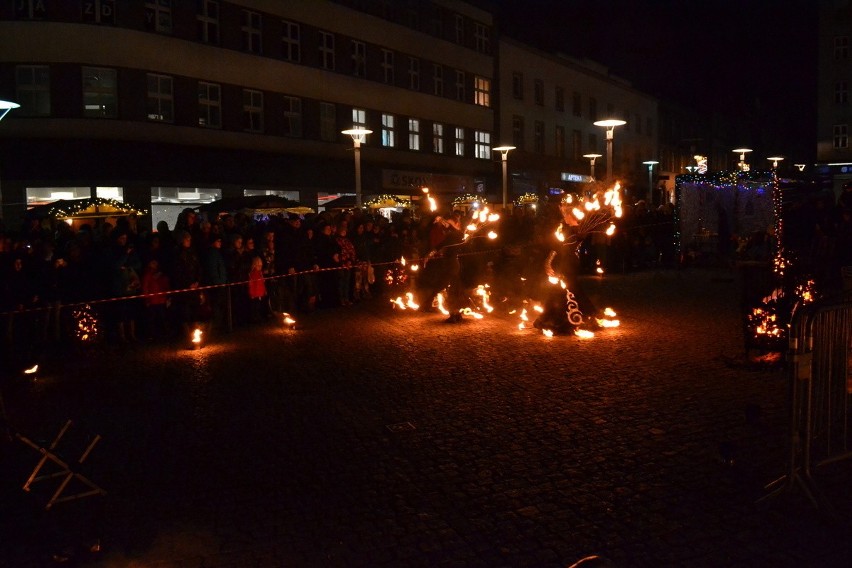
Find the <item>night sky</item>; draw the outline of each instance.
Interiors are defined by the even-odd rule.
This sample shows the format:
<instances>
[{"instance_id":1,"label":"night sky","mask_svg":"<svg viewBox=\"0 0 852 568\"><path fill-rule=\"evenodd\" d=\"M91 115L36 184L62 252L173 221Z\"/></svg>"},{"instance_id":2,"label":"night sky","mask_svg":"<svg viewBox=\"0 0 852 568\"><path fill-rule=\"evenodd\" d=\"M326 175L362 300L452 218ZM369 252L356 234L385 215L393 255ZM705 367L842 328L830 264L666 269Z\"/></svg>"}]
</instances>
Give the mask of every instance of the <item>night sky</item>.
<instances>
[{"instance_id":1,"label":"night sky","mask_svg":"<svg viewBox=\"0 0 852 568\"><path fill-rule=\"evenodd\" d=\"M491 6L501 19L503 33L544 49L590 59L608 66L612 73L631 81L635 87L650 94L703 111L722 111L732 116L759 116L778 127L777 148L767 148L762 151L785 153L798 161L814 161L816 150L817 0L682 0L678 1L604 0L589 1L493 0Z\"/></svg>"}]
</instances>

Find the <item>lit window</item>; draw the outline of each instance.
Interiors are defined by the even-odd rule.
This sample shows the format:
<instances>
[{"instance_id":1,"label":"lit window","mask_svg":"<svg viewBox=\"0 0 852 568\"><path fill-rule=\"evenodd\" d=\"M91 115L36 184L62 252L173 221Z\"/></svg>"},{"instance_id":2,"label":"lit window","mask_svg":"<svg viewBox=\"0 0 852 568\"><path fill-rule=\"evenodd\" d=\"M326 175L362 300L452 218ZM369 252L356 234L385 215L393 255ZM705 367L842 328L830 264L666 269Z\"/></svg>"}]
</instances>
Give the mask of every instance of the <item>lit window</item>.
<instances>
[{"instance_id":1,"label":"lit window","mask_svg":"<svg viewBox=\"0 0 852 568\"><path fill-rule=\"evenodd\" d=\"M200 126L212 128L221 128L222 124L221 119L221 89L219 85L205 82L199 82L198 87L198 93L199 115L198 122Z\"/></svg>"},{"instance_id":2,"label":"lit window","mask_svg":"<svg viewBox=\"0 0 852 568\"><path fill-rule=\"evenodd\" d=\"M490 80L483 77L476 76L474 80L475 104L486 107L490 107Z\"/></svg>"},{"instance_id":3,"label":"lit window","mask_svg":"<svg viewBox=\"0 0 852 568\"><path fill-rule=\"evenodd\" d=\"M395 147L395 117L392 115L382 113L382 145L385 147Z\"/></svg>"},{"instance_id":4,"label":"lit window","mask_svg":"<svg viewBox=\"0 0 852 568\"><path fill-rule=\"evenodd\" d=\"M475 131L475 157L481 159L491 159L491 135L489 132L481 131Z\"/></svg>"},{"instance_id":5,"label":"lit window","mask_svg":"<svg viewBox=\"0 0 852 568\"><path fill-rule=\"evenodd\" d=\"M147 74L147 119L160 122L174 122L173 78L169 76L154 74Z\"/></svg>"},{"instance_id":6,"label":"lit window","mask_svg":"<svg viewBox=\"0 0 852 568\"><path fill-rule=\"evenodd\" d=\"M465 144L465 140L464 129L460 127L455 127L455 137L454 141L455 153L456 156L463 157L465 154L464 148Z\"/></svg>"},{"instance_id":7,"label":"lit window","mask_svg":"<svg viewBox=\"0 0 852 568\"><path fill-rule=\"evenodd\" d=\"M432 128L433 136L433 152L437 154L444 154L443 125L439 123L434 123Z\"/></svg>"},{"instance_id":8,"label":"lit window","mask_svg":"<svg viewBox=\"0 0 852 568\"><path fill-rule=\"evenodd\" d=\"M409 119L408 123L409 129L409 149L411 150L420 151L420 121L416 119Z\"/></svg>"},{"instance_id":9,"label":"lit window","mask_svg":"<svg viewBox=\"0 0 852 568\"><path fill-rule=\"evenodd\" d=\"M83 113L85 117L117 118L117 75L116 70L103 68L83 67L82 71L83 87Z\"/></svg>"},{"instance_id":10,"label":"lit window","mask_svg":"<svg viewBox=\"0 0 852 568\"><path fill-rule=\"evenodd\" d=\"M352 112L352 116L353 128L366 128L366 111L362 109L353 108Z\"/></svg>"}]
</instances>

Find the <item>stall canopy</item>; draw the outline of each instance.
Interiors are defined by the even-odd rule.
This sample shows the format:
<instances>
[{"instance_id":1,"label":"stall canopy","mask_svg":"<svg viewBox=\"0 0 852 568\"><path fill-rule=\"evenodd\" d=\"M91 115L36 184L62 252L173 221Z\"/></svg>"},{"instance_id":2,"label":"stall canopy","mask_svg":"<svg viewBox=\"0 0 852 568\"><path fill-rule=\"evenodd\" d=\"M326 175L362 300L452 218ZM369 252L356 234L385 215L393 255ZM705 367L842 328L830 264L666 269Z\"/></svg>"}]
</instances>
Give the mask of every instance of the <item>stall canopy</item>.
<instances>
[{"instance_id":1,"label":"stall canopy","mask_svg":"<svg viewBox=\"0 0 852 568\"><path fill-rule=\"evenodd\" d=\"M61 220L91 220L122 217L133 215L143 215L147 213L130 205L110 199L93 197L73 200L59 200L46 204L35 206L27 211L27 217L35 219L51 218Z\"/></svg>"},{"instance_id":2,"label":"stall canopy","mask_svg":"<svg viewBox=\"0 0 852 568\"><path fill-rule=\"evenodd\" d=\"M260 195L220 199L198 207L199 212L215 217L224 214L244 213L250 215L262 215L291 214L301 215L314 212L310 207L303 206L299 203L282 197L271 195Z\"/></svg>"}]
</instances>

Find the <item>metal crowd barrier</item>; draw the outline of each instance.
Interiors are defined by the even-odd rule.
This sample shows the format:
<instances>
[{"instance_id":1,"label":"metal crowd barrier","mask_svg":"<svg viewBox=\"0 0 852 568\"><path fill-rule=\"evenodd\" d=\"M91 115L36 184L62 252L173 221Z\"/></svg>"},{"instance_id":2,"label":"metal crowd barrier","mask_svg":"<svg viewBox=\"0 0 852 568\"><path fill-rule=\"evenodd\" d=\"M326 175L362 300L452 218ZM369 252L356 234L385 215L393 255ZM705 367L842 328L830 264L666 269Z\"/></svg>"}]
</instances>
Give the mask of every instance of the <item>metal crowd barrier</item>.
<instances>
[{"instance_id":1,"label":"metal crowd barrier","mask_svg":"<svg viewBox=\"0 0 852 568\"><path fill-rule=\"evenodd\" d=\"M789 422L789 459L786 475L767 486L775 489L766 497L772 497L793 490L801 490L816 508L831 512L831 506L820 490L814 475L817 468L852 458L852 440L850 436L852 401L852 290L847 290L840 295L805 306L795 313L790 323L788 362L790 417Z\"/></svg>"}]
</instances>

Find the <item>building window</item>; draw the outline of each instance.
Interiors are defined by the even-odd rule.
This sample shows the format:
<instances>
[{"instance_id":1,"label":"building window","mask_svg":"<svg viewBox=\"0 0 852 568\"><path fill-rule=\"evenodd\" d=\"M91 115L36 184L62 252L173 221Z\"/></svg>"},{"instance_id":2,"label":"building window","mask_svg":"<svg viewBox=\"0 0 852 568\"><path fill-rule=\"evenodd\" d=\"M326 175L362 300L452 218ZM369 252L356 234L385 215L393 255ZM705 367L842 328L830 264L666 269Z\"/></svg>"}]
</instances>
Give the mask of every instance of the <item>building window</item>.
<instances>
[{"instance_id":1,"label":"building window","mask_svg":"<svg viewBox=\"0 0 852 568\"><path fill-rule=\"evenodd\" d=\"M263 92L244 88L243 96L244 129L251 132L263 132L264 128L263 123Z\"/></svg>"},{"instance_id":2,"label":"building window","mask_svg":"<svg viewBox=\"0 0 852 568\"><path fill-rule=\"evenodd\" d=\"M482 131L475 131L475 158L490 160L491 158L491 136L490 132Z\"/></svg>"},{"instance_id":3,"label":"building window","mask_svg":"<svg viewBox=\"0 0 852 568\"><path fill-rule=\"evenodd\" d=\"M434 64L433 69L433 94L436 96L443 97L444 93L443 84L443 67L438 64Z\"/></svg>"},{"instance_id":4,"label":"building window","mask_svg":"<svg viewBox=\"0 0 852 568\"><path fill-rule=\"evenodd\" d=\"M353 40L351 44L352 51L351 55L352 59L352 63L353 75L359 77L366 77L366 44L363 42Z\"/></svg>"},{"instance_id":5,"label":"building window","mask_svg":"<svg viewBox=\"0 0 852 568\"><path fill-rule=\"evenodd\" d=\"M835 36L834 39L834 58L837 60L844 60L848 58L849 48L849 40L848 36Z\"/></svg>"},{"instance_id":6,"label":"building window","mask_svg":"<svg viewBox=\"0 0 852 568\"><path fill-rule=\"evenodd\" d=\"M541 121L534 121L534 149L535 153L540 154L544 154L545 152L544 127L544 123Z\"/></svg>"},{"instance_id":7,"label":"building window","mask_svg":"<svg viewBox=\"0 0 852 568\"><path fill-rule=\"evenodd\" d=\"M474 80L475 100L475 104L486 107L490 107L490 80L483 77L476 76Z\"/></svg>"},{"instance_id":8,"label":"building window","mask_svg":"<svg viewBox=\"0 0 852 568\"><path fill-rule=\"evenodd\" d=\"M352 112L352 116L353 128L366 128L366 111L362 109L353 108Z\"/></svg>"},{"instance_id":9,"label":"building window","mask_svg":"<svg viewBox=\"0 0 852 568\"><path fill-rule=\"evenodd\" d=\"M108 24L112 25L115 24L115 0L82 0L81 4L82 10L82 21L86 23Z\"/></svg>"},{"instance_id":10,"label":"building window","mask_svg":"<svg viewBox=\"0 0 852 568\"><path fill-rule=\"evenodd\" d=\"M589 119L593 122L598 120L597 115L597 102L595 98L589 97Z\"/></svg>"},{"instance_id":11,"label":"building window","mask_svg":"<svg viewBox=\"0 0 852 568\"><path fill-rule=\"evenodd\" d=\"M221 128L222 124L221 119L221 90L218 84L199 82L198 87L198 94L199 114L198 123L200 126L212 128Z\"/></svg>"},{"instance_id":12,"label":"building window","mask_svg":"<svg viewBox=\"0 0 852 568\"><path fill-rule=\"evenodd\" d=\"M455 39L455 43L460 45L464 45L464 18L461 14L456 14L454 20L455 25L454 27Z\"/></svg>"},{"instance_id":13,"label":"building window","mask_svg":"<svg viewBox=\"0 0 852 568\"><path fill-rule=\"evenodd\" d=\"M242 10L241 33L243 50L252 53L262 54L262 23L261 14L247 10Z\"/></svg>"},{"instance_id":14,"label":"building window","mask_svg":"<svg viewBox=\"0 0 852 568\"><path fill-rule=\"evenodd\" d=\"M555 152L557 157L561 158L565 158L565 131L563 126L556 125L555 130Z\"/></svg>"},{"instance_id":15,"label":"building window","mask_svg":"<svg viewBox=\"0 0 852 568\"><path fill-rule=\"evenodd\" d=\"M409 150L420 151L420 121L417 119L408 119L409 133Z\"/></svg>"},{"instance_id":16,"label":"building window","mask_svg":"<svg viewBox=\"0 0 852 568\"><path fill-rule=\"evenodd\" d=\"M454 146L455 150L455 155L459 157L464 157L465 153L464 149L465 141L464 128L456 127L455 130Z\"/></svg>"},{"instance_id":17,"label":"building window","mask_svg":"<svg viewBox=\"0 0 852 568\"><path fill-rule=\"evenodd\" d=\"M291 137L302 137L302 108L301 99L296 97L284 96L284 110L283 115L284 119L283 130L283 135Z\"/></svg>"},{"instance_id":18,"label":"building window","mask_svg":"<svg viewBox=\"0 0 852 568\"><path fill-rule=\"evenodd\" d=\"M484 25L477 22L474 27L475 45L477 51L481 53L489 53L490 47L489 29Z\"/></svg>"},{"instance_id":19,"label":"building window","mask_svg":"<svg viewBox=\"0 0 852 568\"><path fill-rule=\"evenodd\" d=\"M848 149L848 125L844 124L839 125L833 125L833 149Z\"/></svg>"},{"instance_id":20,"label":"building window","mask_svg":"<svg viewBox=\"0 0 852 568\"><path fill-rule=\"evenodd\" d=\"M381 66L383 73L383 80L385 84L394 84L394 52L389 50L383 49L382 52L382 61Z\"/></svg>"},{"instance_id":21,"label":"building window","mask_svg":"<svg viewBox=\"0 0 852 568\"><path fill-rule=\"evenodd\" d=\"M117 75L116 70L103 68L83 67L82 72L83 94L84 116L96 118L117 118Z\"/></svg>"},{"instance_id":22,"label":"building window","mask_svg":"<svg viewBox=\"0 0 852 568\"><path fill-rule=\"evenodd\" d=\"M580 130L572 130L572 142L571 153L573 161L580 161L582 158L582 134Z\"/></svg>"},{"instance_id":23,"label":"building window","mask_svg":"<svg viewBox=\"0 0 852 568\"><path fill-rule=\"evenodd\" d=\"M395 117L390 114L382 113L382 146L391 148L395 146Z\"/></svg>"},{"instance_id":24,"label":"building window","mask_svg":"<svg viewBox=\"0 0 852 568\"><path fill-rule=\"evenodd\" d=\"M331 70L335 70L334 36L332 33L321 31L320 34L320 40L319 49L321 65L324 69Z\"/></svg>"},{"instance_id":25,"label":"building window","mask_svg":"<svg viewBox=\"0 0 852 568\"><path fill-rule=\"evenodd\" d=\"M835 83L835 89L834 100L835 104L841 104L843 105L848 104L848 83L845 81L839 81Z\"/></svg>"},{"instance_id":26,"label":"building window","mask_svg":"<svg viewBox=\"0 0 852 568\"><path fill-rule=\"evenodd\" d=\"M320 105L320 131L321 139L325 141L336 141L338 136L338 130L336 124L336 105L331 103L321 102Z\"/></svg>"},{"instance_id":27,"label":"building window","mask_svg":"<svg viewBox=\"0 0 852 568\"><path fill-rule=\"evenodd\" d=\"M420 62L419 58L409 57L409 66L408 70L409 82L409 87L411 90L418 91L420 90Z\"/></svg>"},{"instance_id":28,"label":"building window","mask_svg":"<svg viewBox=\"0 0 852 568\"><path fill-rule=\"evenodd\" d=\"M172 123L174 120L173 78L169 76L154 74L147 74L147 95L146 104L147 118L153 121Z\"/></svg>"},{"instance_id":29,"label":"building window","mask_svg":"<svg viewBox=\"0 0 852 568\"><path fill-rule=\"evenodd\" d=\"M287 21L283 21L282 42L282 55L283 59L294 62L300 62L300 28L299 24Z\"/></svg>"},{"instance_id":30,"label":"building window","mask_svg":"<svg viewBox=\"0 0 852 568\"><path fill-rule=\"evenodd\" d=\"M439 123L434 123L432 128L433 138L433 152L437 154L444 154L443 125Z\"/></svg>"},{"instance_id":31,"label":"building window","mask_svg":"<svg viewBox=\"0 0 852 568\"><path fill-rule=\"evenodd\" d=\"M513 72L512 77L512 97L519 100L523 100L523 74L519 72Z\"/></svg>"},{"instance_id":32,"label":"building window","mask_svg":"<svg viewBox=\"0 0 852 568\"><path fill-rule=\"evenodd\" d=\"M222 98L221 87L213 83L208 83L198 82L198 125L210 128L222 128Z\"/></svg>"},{"instance_id":33,"label":"building window","mask_svg":"<svg viewBox=\"0 0 852 568\"><path fill-rule=\"evenodd\" d=\"M555 107L556 111L560 112L564 112L565 108L565 98L564 89L561 87L555 87Z\"/></svg>"},{"instance_id":34,"label":"building window","mask_svg":"<svg viewBox=\"0 0 852 568\"><path fill-rule=\"evenodd\" d=\"M543 106L544 104L544 84L542 80L536 79L534 82L534 101L536 105Z\"/></svg>"},{"instance_id":35,"label":"building window","mask_svg":"<svg viewBox=\"0 0 852 568\"><path fill-rule=\"evenodd\" d=\"M573 116L578 117L582 117L582 98L579 92L574 91L572 95L572 112Z\"/></svg>"},{"instance_id":36,"label":"building window","mask_svg":"<svg viewBox=\"0 0 852 568\"><path fill-rule=\"evenodd\" d=\"M145 1L146 30L162 33L172 33L172 13L171 0Z\"/></svg>"},{"instance_id":37,"label":"building window","mask_svg":"<svg viewBox=\"0 0 852 568\"><path fill-rule=\"evenodd\" d=\"M16 100L22 107L15 113L23 116L49 116L51 109L50 84L49 66L16 66Z\"/></svg>"},{"instance_id":38,"label":"building window","mask_svg":"<svg viewBox=\"0 0 852 568\"><path fill-rule=\"evenodd\" d=\"M46 16L46 4L45 0L17 0L14 2L15 10L15 18L21 20L44 19Z\"/></svg>"},{"instance_id":39,"label":"building window","mask_svg":"<svg viewBox=\"0 0 852 568\"><path fill-rule=\"evenodd\" d=\"M456 79L455 84L456 100L461 101L465 101L465 75L464 71L456 70L455 75Z\"/></svg>"},{"instance_id":40,"label":"building window","mask_svg":"<svg viewBox=\"0 0 852 568\"><path fill-rule=\"evenodd\" d=\"M522 116L514 115L512 118L512 135L513 145L520 150L524 150L524 120Z\"/></svg>"},{"instance_id":41,"label":"building window","mask_svg":"<svg viewBox=\"0 0 852 568\"><path fill-rule=\"evenodd\" d=\"M199 40L205 43L218 44L220 39L219 36L219 4L217 0L201 0L197 17L199 34Z\"/></svg>"}]
</instances>

